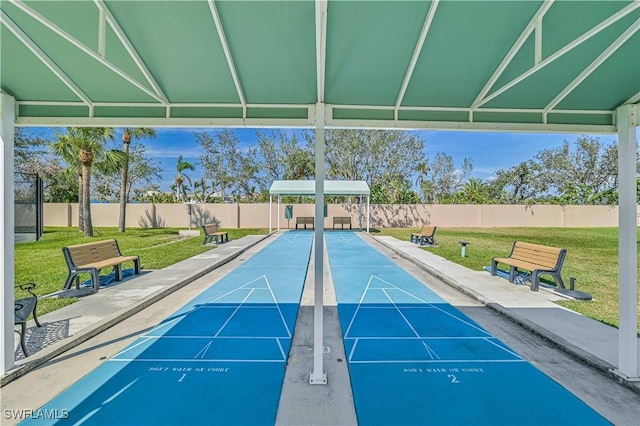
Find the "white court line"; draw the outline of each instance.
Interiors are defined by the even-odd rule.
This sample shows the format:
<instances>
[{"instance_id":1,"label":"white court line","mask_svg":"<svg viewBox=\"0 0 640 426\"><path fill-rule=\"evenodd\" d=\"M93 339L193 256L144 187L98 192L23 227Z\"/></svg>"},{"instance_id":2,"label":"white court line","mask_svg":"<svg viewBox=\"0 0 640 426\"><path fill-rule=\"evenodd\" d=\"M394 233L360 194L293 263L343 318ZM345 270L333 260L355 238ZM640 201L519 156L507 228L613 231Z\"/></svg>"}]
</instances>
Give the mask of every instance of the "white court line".
<instances>
[{"instance_id":1,"label":"white court line","mask_svg":"<svg viewBox=\"0 0 640 426\"><path fill-rule=\"evenodd\" d=\"M432 364L455 363L465 363L469 364L478 363L482 364L489 363L527 363L527 361L521 359L511 360L489 359L482 360L472 359L447 359L427 360L423 359L409 360L380 360L374 361L370 360L362 361L354 361L350 359L349 362L353 364L387 364L416 363Z\"/></svg>"},{"instance_id":2,"label":"white court line","mask_svg":"<svg viewBox=\"0 0 640 426\"><path fill-rule=\"evenodd\" d=\"M344 334L345 337L349 335L352 325L359 311L363 301L366 294L369 289L371 282L371 278L374 276L371 276L362 295L354 313L348 326L347 329Z\"/></svg>"},{"instance_id":3,"label":"white court line","mask_svg":"<svg viewBox=\"0 0 640 426\"><path fill-rule=\"evenodd\" d=\"M373 275L370 277L374 277L379 280L387 284L397 290L406 294L411 297L415 298L423 303L432 307L464 324L481 332L490 337L494 337L493 336L481 328L446 311L402 289L394 285L379 277Z\"/></svg>"},{"instance_id":4,"label":"white court line","mask_svg":"<svg viewBox=\"0 0 640 426\"><path fill-rule=\"evenodd\" d=\"M108 360L114 362L173 362L192 363L221 363L219 362L236 363L282 363L286 362L286 359L281 359L277 360L271 359L264 360L248 359L228 359L224 358L218 359L201 359L159 358L149 358L145 359L133 358L127 359L122 358L118 359L114 359Z\"/></svg>"},{"instance_id":5,"label":"white court line","mask_svg":"<svg viewBox=\"0 0 640 426\"><path fill-rule=\"evenodd\" d=\"M287 332L287 337L291 338L291 332L286 321L278 303L277 303L275 294L274 294L270 283L267 277L265 275L265 280L267 284L267 288L270 293L273 300L276 308L280 316L282 323L284 326Z\"/></svg>"},{"instance_id":6,"label":"white court line","mask_svg":"<svg viewBox=\"0 0 640 426\"><path fill-rule=\"evenodd\" d=\"M147 342L153 338L153 336L141 336L138 342L134 342L130 347L128 347L121 351L115 354L112 358L118 357L119 356Z\"/></svg>"},{"instance_id":7,"label":"white court line","mask_svg":"<svg viewBox=\"0 0 640 426\"><path fill-rule=\"evenodd\" d=\"M402 317L405 322L416 336L416 337L420 337L420 335L415 329L413 326L404 315L397 307L397 306L390 296L386 291L386 289L381 289L398 314Z\"/></svg>"},{"instance_id":8,"label":"white court line","mask_svg":"<svg viewBox=\"0 0 640 426\"><path fill-rule=\"evenodd\" d=\"M347 339L355 340L353 339L366 340L426 340L484 340L488 341L491 339L484 336L432 336L406 337L386 336L382 337L368 336L359 336L357 337L344 337ZM498 338L492 337L493 340Z\"/></svg>"},{"instance_id":9,"label":"white court line","mask_svg":"<svg viewBox=\"0 0 640 426\"><path fill-rule=\"evenodd\" d=\"M174 336L166 336L163 335L159 336L148 336L147 340L175 339L233 339L241 339L264 340L287 339L287 336L231 336L233 335L225 336L217 336L206 335L196 336L192 335Z\"/></svg>"},{"instance_id":10,"label":"white court line","mask_svg":"<svg viewBox=\"0 0 640 426\"><path fill-rule=\"evenodd\" d=\"M489 339L484 339L488 342L492 344L506 352L521 359L523 358L518 354L502 346L501 346L494 342ZM496 340L497 340L497 338L493 338Z\"/></svg>"},{"instance_id":11,"label":"white court line","mask_svg":"<svg viewBox=\"0 0 640 426\"><path fill-rule=\"evenodd\" d=\"M356 338L354 341L354 343L351 350L349 354L349 362L351 362L352 358L358 344L359 340L359 339Z\"/></svg>"},{"instance_id":12,"label":"white court line","mask_svg":"<svg viewBox=\"0 0 640 426\"><path fill-rule=\"evenodd\" d=\"M254 290L255 289L251 289L250 291L243 300L236 308L232 314L231 312L231 314L225 322L218 330L218 332L213 336L217 338L220 333L231 320L240 309L243 303L250 297Z\"/></svg>"},{"instance_id":13,"label":"white court line","mask_svg":"<svg viewBox=\"0 0 640 426\"><path fill-rule=\"evenodd\" d=\"M431 359L438 358L436 359L441 359L441 358L430 346L425 343L427 342L422 341L423 346L424 346L428 353L431 357Z\"/></svg>"},{"instance_id":14,"label":"white court line","mask_svg":"<svg viewBox=\"0 0 640 426\"><path fill-rule=\"evenodd\" d=\"M206 354L212 343L212 341L209 341L201 351L197 353L195 357L193 358L199 358L203 359Z\"/></svg>"}]
</instances>

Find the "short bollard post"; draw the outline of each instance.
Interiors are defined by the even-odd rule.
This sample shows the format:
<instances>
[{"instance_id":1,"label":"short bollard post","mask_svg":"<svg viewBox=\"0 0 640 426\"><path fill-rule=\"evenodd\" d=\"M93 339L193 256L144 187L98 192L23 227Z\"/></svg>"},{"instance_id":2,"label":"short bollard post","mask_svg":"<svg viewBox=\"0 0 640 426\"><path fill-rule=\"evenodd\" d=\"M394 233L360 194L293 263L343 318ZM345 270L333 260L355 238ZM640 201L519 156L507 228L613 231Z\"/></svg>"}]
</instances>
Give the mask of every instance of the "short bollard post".
<instances>
[{"instance_id":1,"label":"short bollard post","mask_svg":"<svg viewBox=\"0 0 640 426\"><path fill-rule=\"evenodd\" d=\"M466 247L469 243L470 242L463 241L459 241L459 242L461 245L461 257L466 257Z\"/></svg>"}]
</instances>

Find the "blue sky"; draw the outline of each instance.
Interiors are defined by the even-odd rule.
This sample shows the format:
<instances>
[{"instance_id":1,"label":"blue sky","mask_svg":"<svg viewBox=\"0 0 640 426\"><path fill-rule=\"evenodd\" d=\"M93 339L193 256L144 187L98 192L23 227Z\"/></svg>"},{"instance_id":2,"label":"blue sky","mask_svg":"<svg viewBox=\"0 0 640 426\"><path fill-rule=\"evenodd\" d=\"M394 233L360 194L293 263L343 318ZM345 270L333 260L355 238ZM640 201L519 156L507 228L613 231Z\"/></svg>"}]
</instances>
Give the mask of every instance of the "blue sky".
<instances>
[{"instance_id":1,"label":"blue sky","mask_svg":"<svg viewBox=\"0 0 640 426\"><path fill-rule=\"evenodd\" d=\"M542 149L559 147L566 140L572 144L582 135L572 134L522 133L449 131L413 131L425 140L425 150L430 159L434 159L437 152L449 154L458 168L466 157L471 158L473 165L472 177L484 179L491 177L496 170L509 168L531 158ZM196 165L201 150L193 134L200 131L217 132L213 129L178 129L156 128L157 138L144 140L148 155L156 160L163 167L161 190L168 190L176 173L177 156L182 155L184 160ZM256 144L256 129L234 129L242 147ZM617 140L617 135L594 135L604 143L609 144ZM191 172L191 177L201 177L202 171L199 167L195 172ZM265 133L272 129L263 129Z\"/></svg>"}]
</instances>

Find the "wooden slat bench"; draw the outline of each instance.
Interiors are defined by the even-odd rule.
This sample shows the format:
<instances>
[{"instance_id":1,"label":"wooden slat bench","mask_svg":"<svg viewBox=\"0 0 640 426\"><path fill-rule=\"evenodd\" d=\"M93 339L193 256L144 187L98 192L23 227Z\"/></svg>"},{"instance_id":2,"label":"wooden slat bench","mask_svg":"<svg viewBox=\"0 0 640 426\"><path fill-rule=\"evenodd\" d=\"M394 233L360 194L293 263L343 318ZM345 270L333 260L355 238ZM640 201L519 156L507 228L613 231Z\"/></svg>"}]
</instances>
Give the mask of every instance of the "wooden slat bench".
<instances>
[{"instance_id":1,"label":"wooden slat bench","mask_svg":"<svg viewBox=\"0 0 640 426\"><path fill-rule=\"evenodd\" d=\"M20 336L20 344L25 357L29 357L25 342L26 324L29 317L32 313L35 324L37 327L41 327L36 312L38 299L36 294L32 290L37 286L33 283L29 283L18 286L20 289L28 291L32 296L20 299L14 301L14 324L22 326L19 332L17 329L16 331Z\"/></svg>"},{"instance_id":2,"label":"wooden slat bench","mask_svg":"<svg viewBox=\"0 0 640 426\"><path fill-rule=\"evenodd\" d=\"M213 242L217 244L227 242L229 241L228 232L224 231L220 231L220 230L216 224L207 224L202 226L203 228L205 237L202 245Z\"/></svg>"},{"instance_id":3,"label":"wooden slat bench","mask_svg":"<svg viewBox=\"0 0 640 426\"><path fill-rule=\"evenodd\" d=\"M309 224L312 230L314 227L314 217L296 217L296 228L297 230L299 226L303 226L305 230L306 229Z\"/></svg>"},{"instance_id":4,"label":"wooden slat bench","mask_svg":"<svg viewBox=\"0 0 640 426\"><path fill-rule=\"evenodd\" d=\"M540 275L547 274L552 275L556 282L557 288L565 288L561 275L561 271L566 255L566 249L547 246L519 241L515 241L509 257L494 257L492 261L491 274L496 276L498 264L502 263L510 266L509 277L509 282L514 282L515 277L518 269L522 269L531 271L531 291L538 291L540 279Z\"/></svg>"},{"instance_id":5,"label":"wooden slat bench","mask_svg":"<svg viewBox=\"0 0 640 426\"><path fill-rule=\"evenodd\" d=\"M419 243L421 245L426 244L435 245L435 235L437 228L436 226L427 225L423 225L420 231L416 233L412 233L410 237L411 242Z\"/></svg>"},{"instance_id":6,"label":"wooden slat bench","mask_svg":"<svg viewBox=\"0 0 640 426\"><path fill-rule=\"evenodd\" d=\"M333 229L335 229L337 225L341 225L341 228L344 229L344 226L347 225L349 226L349 229L352 229L351 217L347 217L333 217Z\"/></svg>"},{"instance_id":7,"label":"wooden slat bench","mask_svg":"<svg viewBox=\"0 0 640 426\"><path fill-rule=\"evenodd\" d=\"M123 256L115 239L100 241L70 246L62 248L69 271L69 273L63 289L69 289L75 278L76 284L76 288L79 289L79 275L82 273L90 273L94 290L99 290L99 271L107 267L113 267L116 275L116 281L122 281L122 264L129 261L134 262L135 274L139 274L140 270L140 259L138 255Z\"/></svg>"}]
</instances>

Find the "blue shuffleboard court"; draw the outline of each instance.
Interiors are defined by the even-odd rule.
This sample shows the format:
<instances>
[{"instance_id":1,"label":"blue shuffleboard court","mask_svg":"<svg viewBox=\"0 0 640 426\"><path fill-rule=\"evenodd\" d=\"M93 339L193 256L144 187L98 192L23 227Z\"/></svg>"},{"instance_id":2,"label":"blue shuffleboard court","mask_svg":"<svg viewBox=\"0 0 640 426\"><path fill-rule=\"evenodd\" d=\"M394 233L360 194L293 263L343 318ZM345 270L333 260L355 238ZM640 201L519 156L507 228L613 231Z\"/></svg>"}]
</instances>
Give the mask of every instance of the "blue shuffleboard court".
<instances>
[{"instance_id":1,"label":"blue shuffleboard court","mask_svg":"<svg viewBox=\"0 0 640 426\"><path fill-rule=\"evenodd\" d=\"M338 308L359 425L589 425L610 424L604 418L556 382L549 378L488 332L448 303L353 232L339 231L325 234L330 266L338 302Z\"/></svg>"},{"instance_id":2,"label":"blue shuffleboard court","mask_svg":"<svg viewBox=\"0 0 640 426\"><path fill-rule=\"evenodd\" d=\"M119 425L187 425L218 424L255 425L274 424L285 373L285 368L308 266L313 236L313 232L299 231L286 233L247 260L157 326L44 406L42 412L68 411L68 418L57 421L64 424ZM44 419L31 419L23 423L48 424Z\"/></svg>"}]
</instances>

